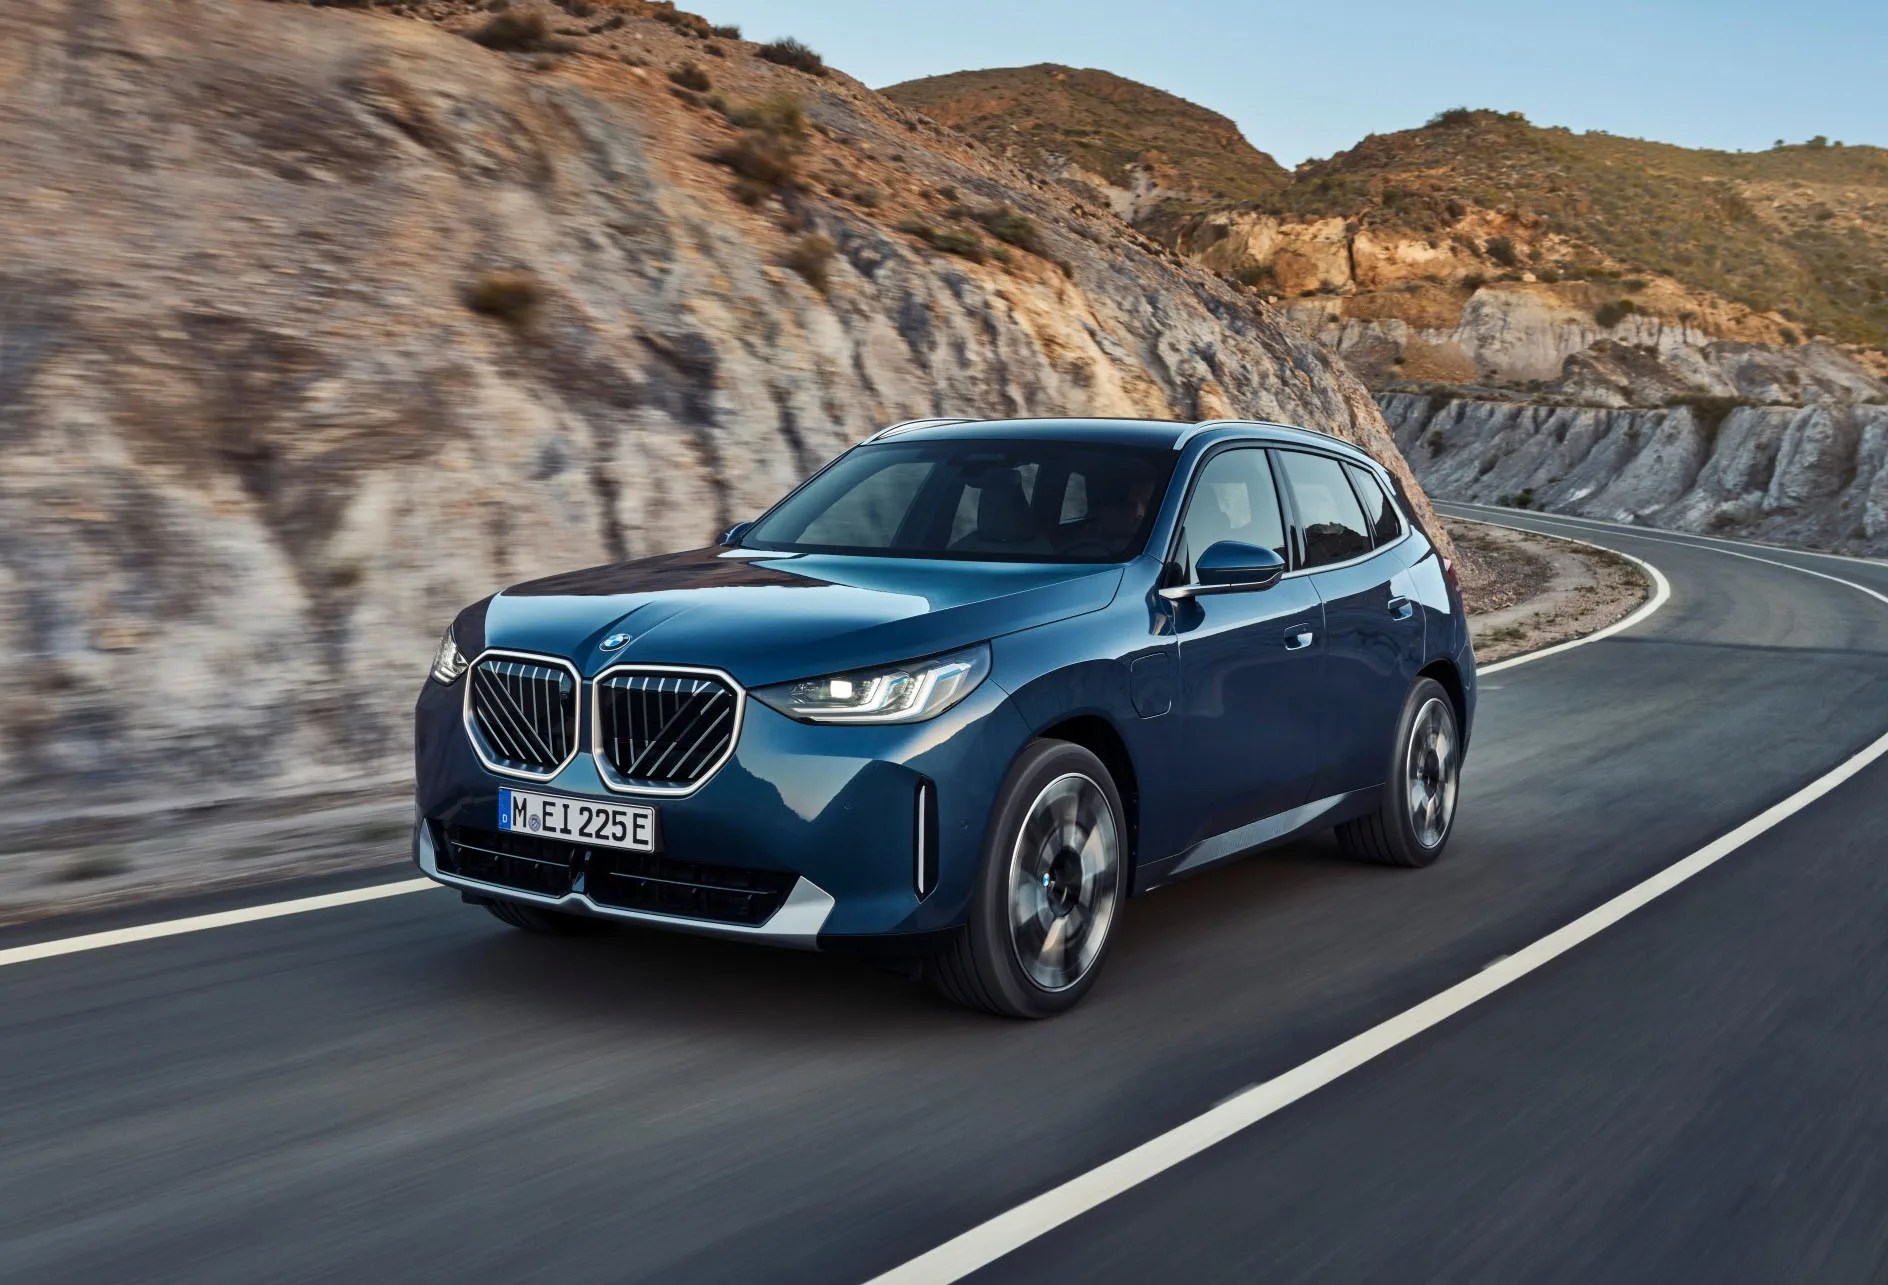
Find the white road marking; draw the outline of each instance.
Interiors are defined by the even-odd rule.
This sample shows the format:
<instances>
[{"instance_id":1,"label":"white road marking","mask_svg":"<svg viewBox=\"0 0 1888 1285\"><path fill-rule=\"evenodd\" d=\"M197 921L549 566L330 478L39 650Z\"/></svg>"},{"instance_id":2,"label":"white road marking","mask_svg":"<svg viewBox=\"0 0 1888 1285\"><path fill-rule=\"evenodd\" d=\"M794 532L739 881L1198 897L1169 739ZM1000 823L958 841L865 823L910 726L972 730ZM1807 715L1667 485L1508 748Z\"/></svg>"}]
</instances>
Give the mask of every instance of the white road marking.
<instances>
[{"instance_id":1,"label":"white road marking","mask_svg":"<svg viewBox=\"0 0 1888 1285\"><path fill-rule=\"evenodd\" d=\"M1639 608L1620 620L1584 636L1483 666L1477 665L1477 678L1539 660L1608 638L1640 624L1666 605L1671 597L1670 585L1660 570L1648 562L1625 553L1571 537L1472 518L1456 517L1452 520L1513 530L1526 529L1529 533L1593 549L1628 560L1644 572L1653 585L1653 593Z\"/></svg>"},{"instance_id":2,"label":"white road marking","mask_svg":"<svg viewBox=\"0 0 1888 1285\"><path fill-rule=\"evenodd\" d=\"M1673 538L1660 534L1646 534L1639 530L1625 529L1618 532L1621 536L1647 542L1671 545L1738 558L1788 570L1804 575L1829 581L1853 589L1888 605L1888 595L1856 582L1828 573L1734 549L1696 544L1687 539ZM1562 518L1530 515L1536 520L1551 524L1566 521ZM1571 539L1544 532L1530 532L1558 539ZM1623 557L1632 557L1616 550L1607 550ZM1817 555L1836 558L1842 555ZM1474 522L1478 519L1457 519ZM1858 559L1846 559L1852 561L1862 561Z\"/></svg>"},{"instance_id":3,"label":"white road marking","mask_svg":"<svg viewBox=\"0 0 1888 1285\"><path fill-rule=\"evenodd\" d=\"M1668 542L1686 544L1703 541L1707 546L1730 546L1738 548L1768 549L1797 556L1819 558L1888 569L1888 560L1866 557L1732 539L1679 530L1644 526L1577 515L1459 501L1440 501L1443 505L1453 508L1470 508L1483 511L1534 518L1546 518L1625 534L1681 537Z\"/></svg>"},{"instance_id":4,"label":"white road marking","mask_svg":"<svg viewBox=\"0 0 1888 1285\"><path fill-rule=\"evenodd\" d=\"M345 891L105 931L0 950L0 967L206 930L344 906L443 887L429 879L418 878Z\"/></svg>"},{"instance_id":5,"label":"white road marking","mask_svg":"<svg viewBox=\"0 0 1888 1285\"><path fill-rule=\"evenodd\" d=\"M1817 801L1888 754L1887 733L1844 762L1742 825L1555 931L1405 1011L1266 1082L1251 1087L1182 1124L955 1237L873 1279L868 1285L949 1285L1252 1126L1513 983L1646 906ZM1731 550L1705 548L1835 581L1888 605L1888 596L1853 581Z\"/></svg>"}]
</instances>

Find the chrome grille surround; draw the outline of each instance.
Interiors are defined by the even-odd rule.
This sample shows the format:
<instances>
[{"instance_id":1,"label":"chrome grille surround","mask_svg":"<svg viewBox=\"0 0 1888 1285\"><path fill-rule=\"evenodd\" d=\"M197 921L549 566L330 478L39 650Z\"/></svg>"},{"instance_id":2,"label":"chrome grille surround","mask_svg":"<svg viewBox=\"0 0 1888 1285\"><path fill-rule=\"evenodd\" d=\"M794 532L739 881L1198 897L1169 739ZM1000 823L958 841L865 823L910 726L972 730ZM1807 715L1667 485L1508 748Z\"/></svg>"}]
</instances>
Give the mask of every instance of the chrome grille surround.
<instances>
[{"instance_id":1,"label":"chrome grille surround","mask_svg":"<svg viewBox=\"0 0 1888 1285\"><path fill-rule=\"evenodd\" d=\"M628 662L602 670L592 681L591 713L592 753L601 781L614 793L676 797L691 794L712 778L733 754L738 743L747 699L745 689L725 671L707 668Z\"/></svg>"},{"instance_id":2,"label":"chrome grille surround","mask_svg":"<svg viewBox=\"0 0 1888 1285\"><path fill-rule=\"evenodd\" d=\"M581 678L569 660L540 654L489 648L472 661L466 670L462 713L467 736L480 762L495 774L538 782L552 780L575 759L582 745L579 730Z\"/></svg>"}]
</instances>

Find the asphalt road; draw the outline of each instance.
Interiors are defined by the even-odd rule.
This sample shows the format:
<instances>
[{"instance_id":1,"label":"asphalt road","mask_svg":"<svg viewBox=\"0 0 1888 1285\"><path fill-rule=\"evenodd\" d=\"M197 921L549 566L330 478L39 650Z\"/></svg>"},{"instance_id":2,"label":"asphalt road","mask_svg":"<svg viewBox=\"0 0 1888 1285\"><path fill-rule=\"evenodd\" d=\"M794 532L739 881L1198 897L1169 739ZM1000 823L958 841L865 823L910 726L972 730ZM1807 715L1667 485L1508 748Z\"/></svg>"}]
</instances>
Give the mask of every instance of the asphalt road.
<instances>
[{"instance_id":1,"label":"asphalt road","mask_svg":"<svg viewBox=\"0 0 1888 1285\"><path fill-rule=\"evenodd\" d=\"M1888 607L1822 575L1888 589L1888 567L1545 519L1514 519L1646 557L1670 579L1672 601L1632 631L1487 678L1457 834L1443 863L1416 873L1349 866L1321 843L1263 855L1132 903L1106 977L1077 1013L1045 1024L1009 1024L942 1008L900 980L836 960L652 933L564 943L523 937L439 891L0 967L0 1278L10 1281L513 1280L862 1280L890 1268L1421 1001L1600 904L1775 804L1888 731ZM1888 759L1636 915L1312 1096L999 1260L980 1275L1002 1280L1882 1280L1888 1272ZM0 935L0 948L80 929L54 923Z\"/></svg>"}]
</instances>

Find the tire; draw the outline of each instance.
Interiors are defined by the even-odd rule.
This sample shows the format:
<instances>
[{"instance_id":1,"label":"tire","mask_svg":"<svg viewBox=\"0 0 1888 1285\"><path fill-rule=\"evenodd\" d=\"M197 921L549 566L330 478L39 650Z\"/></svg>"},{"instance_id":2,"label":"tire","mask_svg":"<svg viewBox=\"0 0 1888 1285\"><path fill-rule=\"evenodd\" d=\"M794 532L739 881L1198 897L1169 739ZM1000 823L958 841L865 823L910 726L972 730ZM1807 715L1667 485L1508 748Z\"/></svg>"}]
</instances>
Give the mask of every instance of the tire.
<instances>
[{"instance_id":1,"label":"tire","mask_svg":"<svg viewBox=\"0 0 1888 1285\"><path fill-rule=\"evenodd\" d=\"M484 903L491 914L509 926L534 934L564 936L579 936L598 932L604 925L599 921L588 917L549 910L522 903L500 900L492 900Z\"/></svg>"},{"instance_id":2,"label":"tire","mask_svg":"<svg viewBox=\"0 0 1888 1285\"><path fill-rule=\"evenodd\" d=\"M1397 867L1423 867L1434 863L1446 846L1456 814L1461 758L1461 740L1454 705L1446 691L1436 681L1423 677L1412 687L1398 723L1390 755L1390 765L1378 804L1372 812L1336 827L1336 836L1342 850L1355 859Z\"/></svg>"},{"instance_id":3,"label":"tire","mask_svg":"<svg viewBox=\"0 0 1888 1285\"><path fill-rule=\"evenodd\" d=\"M1128 886L1127 828L1119 792L1104 764L1088 750L1067 742L1037 739L1024 749L999 789L966 924L925 965L927 982L952 1003L1012 1018L1042 1019L1074 1007L1093 985L1109 949Z\"/></svg>"}]
</instances>

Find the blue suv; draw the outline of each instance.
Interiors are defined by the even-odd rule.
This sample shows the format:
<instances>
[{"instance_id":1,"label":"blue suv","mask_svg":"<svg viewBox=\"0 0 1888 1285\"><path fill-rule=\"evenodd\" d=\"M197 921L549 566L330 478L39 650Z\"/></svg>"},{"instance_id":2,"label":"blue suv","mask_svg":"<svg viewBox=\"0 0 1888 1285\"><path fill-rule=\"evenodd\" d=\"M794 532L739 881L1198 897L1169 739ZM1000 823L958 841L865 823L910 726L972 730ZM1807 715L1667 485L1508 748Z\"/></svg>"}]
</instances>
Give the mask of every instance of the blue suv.
<instances>
[{"instance_id":1,"label":"blue suv","mask_svg":"<svg viewBox=\"0 0 1888 1285\"><path fill-rule=\"evenodd\" d=\"M441 641L417 708L417 865L519 929L565 933L613 920L908 960L949 999L1012 1017L1042 1017L1071 1007L1094 982L1127 897L1291 837L1331 828L1352 855L1404 867L1430 864L1448 841L1477 689L1467 623L1451 565L1417 523L1393 476L1356 448L1322 432L1258 422L920 420L888 429L837 458L758 519L732 528L718 546L557 575L505 590L460 612Z\"/></svg>"}]
</instances>

